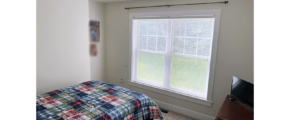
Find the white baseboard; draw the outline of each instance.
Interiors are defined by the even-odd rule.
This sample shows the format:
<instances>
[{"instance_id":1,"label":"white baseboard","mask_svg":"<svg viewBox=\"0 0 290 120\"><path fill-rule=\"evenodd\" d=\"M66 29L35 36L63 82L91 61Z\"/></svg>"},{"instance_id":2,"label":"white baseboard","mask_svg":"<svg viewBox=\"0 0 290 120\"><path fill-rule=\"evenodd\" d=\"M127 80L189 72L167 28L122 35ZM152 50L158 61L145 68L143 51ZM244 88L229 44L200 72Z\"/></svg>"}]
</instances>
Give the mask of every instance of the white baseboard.
<instances>
[{"instance_id":1,"label":"white baseboard","mask_svg":"<svg viewBox=\"0 0 290 120\"><path fill-rule=\"evenodd\" d=\"M211 116L206 115L193 111L183 108L167 103L157 100L153 99L154 102L161 108L162 108L178 113L191 117L201 120L215 120L215 118Z\"/></svg>"}]
</instances>

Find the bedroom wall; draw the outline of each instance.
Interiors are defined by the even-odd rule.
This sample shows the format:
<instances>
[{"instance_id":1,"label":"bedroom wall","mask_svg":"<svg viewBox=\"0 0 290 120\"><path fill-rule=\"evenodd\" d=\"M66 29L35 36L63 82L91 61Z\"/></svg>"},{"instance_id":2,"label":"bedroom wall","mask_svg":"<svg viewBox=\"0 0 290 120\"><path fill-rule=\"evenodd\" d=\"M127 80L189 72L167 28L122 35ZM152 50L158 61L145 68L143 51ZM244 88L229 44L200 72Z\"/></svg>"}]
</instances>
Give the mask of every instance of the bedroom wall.
<instances>
[{"instance_id":1,"label":"bedroom wall","mask_svg":"<svg viewBox=\"0 0 290 120\"><path fill-rule=\"evenodd\" d=\"M253 77L253 0L229 0L229 4L196 5L198 6L184 6L165 8L156 8L140 9L124 10L125 7L171 4L179 4L205 2L212 2L213 0L154 0L147 1L133 1L109 3L105 3L105 30L106 42L105 49L106 69L105 73L107 82L134 90L145 94L154 99L178 106L190 110L214 117L218 112L227 94L230 94L230 85L232 80L232 76L236 76L252 83L254 82ZM130 78L128 66L129 66L130 55L129 50L130 49L129 42L129 12L145 12L168 11L200 10L206 10L209 9L222 9L219 37L214 83L213 96L213 105L209 107L161 94L152 92L147 90L127 85L127 81ZM124 79L126 83L121 84L120 79Z\"/></svg>"},{"instance_id":2,"label":"bedroom wall","mask_svg":"<svg viewBox=\"0 0 290 120\"><path fill-rule=\"evenodd\" d=\"M105 8L103 7L105 6L104 3L100 3L95 1L89 0L89 20L96 20L100 22L100 42L91 42L91 44L96 44L97 48L97 56L91 56L90 59L91 69L90 67L91 73L91 80L97 80L104 81L105 73L105 59L104 54L105 46L105 41L104 36L105 38L104 31L105 22L104 19L105 17L104 12Z\"/></svg>"},{"instance_id":3,"label":"bedroom wall","mask_svg":"<svg viewBox=\"0 0 290 120\"><path fill-rule=\"evenodd\" d=\"M82 82L90 80L90 68L89 45L89 34L88 30L89 12L88 0L37 0L37 94L40 94L72 85Z\"/></svg>"}]
</instances>

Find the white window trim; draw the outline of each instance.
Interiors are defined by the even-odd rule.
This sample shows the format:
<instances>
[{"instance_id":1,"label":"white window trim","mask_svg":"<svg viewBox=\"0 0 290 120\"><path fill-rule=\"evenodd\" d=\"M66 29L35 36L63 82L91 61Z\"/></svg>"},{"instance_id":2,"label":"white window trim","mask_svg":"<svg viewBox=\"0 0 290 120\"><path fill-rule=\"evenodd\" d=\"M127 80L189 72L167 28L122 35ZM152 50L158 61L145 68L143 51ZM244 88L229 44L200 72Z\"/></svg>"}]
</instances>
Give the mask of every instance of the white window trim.
<instances>
[{"instance_id":1,"label":"white window trim","mask_svg":"<svg viewBox=\"0 0 290 120\"><path fill-rule=\"evenodd\" d=\"M149 90L170 96L189 101L207 106L211 106L213 102L212 100L213 92L214 77L215 69L216 57L218 41L219 30L220 20L221 10L219 9L216 9L212 10L205 10L183 11L178 11L162 12L158 12L136 13L130 13L129 16L129 37L130 51L129 72L130 76L129 85ZM214 29L213 34L210 65L208 85L206 90L207 94L206 99L191 95L171 90L153 86L145 83L141 83L140 81L136 82L137 81L133 79L136 78L136 71L134 67L136 63L134 60L136 58L137 52L133 53L136 48L133 47L137 47L132 45L134 41L132 39L133 36L136 31L132 31L133 18L134 19L167 19L169 18L215 18Z\"/></svg>"}]
</instances>

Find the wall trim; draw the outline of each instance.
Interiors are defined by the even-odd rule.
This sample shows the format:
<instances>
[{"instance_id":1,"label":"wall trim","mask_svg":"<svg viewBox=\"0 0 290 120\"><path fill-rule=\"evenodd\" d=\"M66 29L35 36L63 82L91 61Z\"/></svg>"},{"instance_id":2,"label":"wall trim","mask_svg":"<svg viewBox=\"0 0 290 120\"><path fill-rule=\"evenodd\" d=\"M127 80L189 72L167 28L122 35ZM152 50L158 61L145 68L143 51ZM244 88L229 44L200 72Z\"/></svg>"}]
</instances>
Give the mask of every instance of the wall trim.
<instances>
[{"instance_id":1,"label":"wall trim","mask_svg":"<svg viewBox=\"0 0 290 120\"><path fill-rule=\"evenodd\" d=\"M178 113L191 117L201 120L215 120L215 117L210 116L200 113L193 111L180 107L167 103L154 99L152 100L161 108L162 108Z\"/></svg>"}]
</instances>

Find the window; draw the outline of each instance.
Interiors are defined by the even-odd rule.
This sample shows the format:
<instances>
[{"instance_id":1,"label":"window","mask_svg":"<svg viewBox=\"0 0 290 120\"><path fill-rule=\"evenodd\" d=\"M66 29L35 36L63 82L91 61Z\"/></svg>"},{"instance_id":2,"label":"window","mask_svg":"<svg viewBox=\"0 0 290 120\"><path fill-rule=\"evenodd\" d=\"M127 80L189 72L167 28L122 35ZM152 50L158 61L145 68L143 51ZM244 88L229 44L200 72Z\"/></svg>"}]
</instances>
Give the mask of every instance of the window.
<instances>
[{"instance_id":1,"label":"window","mask_svg":"<svg viewBox=\"0 0 290 120\"><path fill-rule=\"evenodd\" d=\"M208 95L209 85L213 83L209 79L213 79L213 74L215 57L215 50L211 48L216 47L217 39L217 28L217 15L201 14L204 12L196 11L194 12L183 12L161 13L155 13L155 15L161 15L159 16L149 16L154 13L148 13L131 14L131 44L132 48L131 63L131 82L145 85L180 94L184 94L198 98L208 100ZM166 14L166 17L161 16ZM180 15L178 16L172 16L174 15Z\"/></svg>"}]
</instances>

